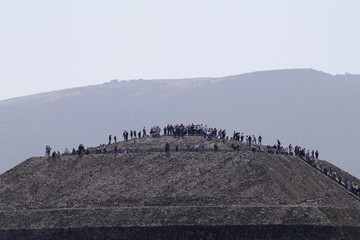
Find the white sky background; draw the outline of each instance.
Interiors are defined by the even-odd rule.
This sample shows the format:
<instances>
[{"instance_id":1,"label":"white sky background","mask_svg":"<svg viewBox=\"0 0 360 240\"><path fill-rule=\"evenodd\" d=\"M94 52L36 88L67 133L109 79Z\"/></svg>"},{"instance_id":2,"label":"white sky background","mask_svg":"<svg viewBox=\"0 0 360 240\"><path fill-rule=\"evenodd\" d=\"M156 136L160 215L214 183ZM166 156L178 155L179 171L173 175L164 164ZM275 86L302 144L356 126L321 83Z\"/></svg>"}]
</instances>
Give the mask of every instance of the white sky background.
<instances>
[{"instance_id":1,"label":"white sky background","mask_svg":"<svg viewBox=\"0 0 360 240\"><path fill-rule=\"evenodd\" d=\"M102 83L115 79L123 80L134 79L158 79L192 77L217 77L256 71L289 68L312 68L333 74L360 73L360 0L253 0L249 1L233 0L63 0L0 0L0 100L14 97L61 89Z\"/></svg>"}]
</instances>

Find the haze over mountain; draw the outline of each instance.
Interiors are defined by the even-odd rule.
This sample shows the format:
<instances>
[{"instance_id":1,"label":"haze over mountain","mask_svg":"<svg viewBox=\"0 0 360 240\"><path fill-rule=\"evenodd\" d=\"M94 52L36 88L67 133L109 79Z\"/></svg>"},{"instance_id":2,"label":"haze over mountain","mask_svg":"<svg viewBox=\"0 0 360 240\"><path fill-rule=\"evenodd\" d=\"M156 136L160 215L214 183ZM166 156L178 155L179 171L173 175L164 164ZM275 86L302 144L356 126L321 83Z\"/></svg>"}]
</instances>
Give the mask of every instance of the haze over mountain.
<instances>
[{"instance_id":1,"label":"haze over mountain","mask_svg":"<svg viewBox=\"0 0 360 240\"><path fill-rule=\"evenodd\" d=\"M235 130L247 134L262 135L264 144L274 144L278 138L283 145L293 144L320 151L320 159L325 159L358 177L360 176L360 166L357 160L358 137L360 132L358 121L360 117L360 75L332 75L310 69L294 69L257 72L219 78L184 79L172 80L147 80L113 81L100 85L69 89L0 101L0 149L2 153L0 159L0 172L4 172L27 158L45 154L45 146L49 144L54 150L63 152L66 147L70 149L75 148L81 143L87 146L95 146L106 142L109 134L115 135L120 139L124 130L141 130L144 126L148 129L154 125L164 126L169 123L201 123L225 129L229 135Z\"/></svg>"}]
</instances>

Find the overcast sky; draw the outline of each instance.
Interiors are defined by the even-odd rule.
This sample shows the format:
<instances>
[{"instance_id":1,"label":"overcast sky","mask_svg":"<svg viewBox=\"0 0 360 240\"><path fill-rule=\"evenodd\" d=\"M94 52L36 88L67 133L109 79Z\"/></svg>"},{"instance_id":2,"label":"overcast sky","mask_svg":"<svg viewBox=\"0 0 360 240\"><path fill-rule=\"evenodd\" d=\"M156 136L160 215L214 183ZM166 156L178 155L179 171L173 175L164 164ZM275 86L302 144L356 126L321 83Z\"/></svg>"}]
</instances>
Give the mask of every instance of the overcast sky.
<instances>
[{"instance_id":1,"label":"overcast sky","mask_svg":"<svg viewBox=\"0 0 360 240\"><path fill-rule=\"evenodd\" d=\"M0 0L0 77L1 81L0 100L20 96L60 89L104 83L114 79L124 80L133 79L154 79L194 77L217 77L256 71L289 68L311 68L333 74L360 73L360 0L253 0L249 1L233 0L66 0Z\"/></svg>"}]
</instances>

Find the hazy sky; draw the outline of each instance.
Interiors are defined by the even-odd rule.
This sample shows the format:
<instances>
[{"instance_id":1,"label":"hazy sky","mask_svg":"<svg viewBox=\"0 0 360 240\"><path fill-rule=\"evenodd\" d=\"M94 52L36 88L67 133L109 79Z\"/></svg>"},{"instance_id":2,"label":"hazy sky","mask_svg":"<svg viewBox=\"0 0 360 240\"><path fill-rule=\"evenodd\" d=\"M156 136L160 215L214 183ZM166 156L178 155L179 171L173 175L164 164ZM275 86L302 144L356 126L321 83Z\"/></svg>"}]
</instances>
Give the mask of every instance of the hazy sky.
<instances>
[{"instance_id":1,"label":"hazy sky","mask_svg":"<svg viewBox=\"0 0 360 240\"><path fill-rule=\"evenodd\" d=\"M0 100L20 96L54 90L102 83L112 80L197 77L217 77L261 70L292 68L312 68L334 74L353 73L360 73L360 0L253 0L249 1L233 0L66 0L0 0L0 77L1 81Z\"/></svg>"}]
</instances>

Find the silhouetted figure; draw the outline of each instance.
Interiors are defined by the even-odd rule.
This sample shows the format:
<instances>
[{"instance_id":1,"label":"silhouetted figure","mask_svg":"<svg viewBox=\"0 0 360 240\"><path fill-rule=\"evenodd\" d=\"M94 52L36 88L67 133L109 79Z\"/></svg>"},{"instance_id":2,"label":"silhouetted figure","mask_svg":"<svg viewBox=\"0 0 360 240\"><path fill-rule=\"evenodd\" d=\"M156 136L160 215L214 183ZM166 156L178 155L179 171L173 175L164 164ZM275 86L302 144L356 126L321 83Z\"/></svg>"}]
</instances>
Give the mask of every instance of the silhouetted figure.
<instances>
[{"instance_id":1,"label":"silhouetted figure","mask_svg":"<svg viewBox=\"0 0 360 240\"><path fill-rule=\"evenodd\" d=\"M146 137L146 128L144 126L143 131L143 137Z\"/></svg>"},{"instance_id":2,"label":"silhouetted figure","mask_svg":"<svg viewBox=\"0 0 360 240\"><path fill-rule=\"evenodd\" d=\"M165 148L166 156L170 156L170 144L167 142L166 141Z\"/></svg>"},{"instance_id":3,"label":"silhouetted figure","mask_svg":"<svg viewBox=\"0 0 360 240\"><path fill-rule=\"evenodd\" d=\"M81 155L85 152L85 149L83 145L84 144L80 144L78 147L78 154Z\"/></svg>"},{"instance_id":4,"label":"silhouetted figure","mask_svg":"<svg viewBox=\"0 0 360 240\"><path fill-rule=\"evenodd\" d=\"M318 149L317 151L316 149L315 156L317 160L319 156L319 154Z\"/></svg>"},{"instance_id":5,"label":"silhouetted figure","mask_svg":"<svg viewBox=\"0 0 360 240\"><path fill-rule=\"evenodd\" d=\"M124 129L123 136L125 141L128 141L128 137L129 133L125 130Z\"/></svg>"},{"instance_id":6,"label":"silhouetted figure","mask_svg":"<svg viewBox=\"0 0 360 240\"><path fill-rule=\"evenodd\" d=\"M218 146L216 142L214 145L214 151L217 152L218 150Z\"/></svg>"},{"instance_id":7,"label":"silhouetted figure","mask_svg":"<svg viewBox=\"0 0 360 240\"><path fill-rule=\"evenodd\" d=\"M46 156L50 157L51 148L48 144L46 147Z\"/></svg>"}]
</instances>

